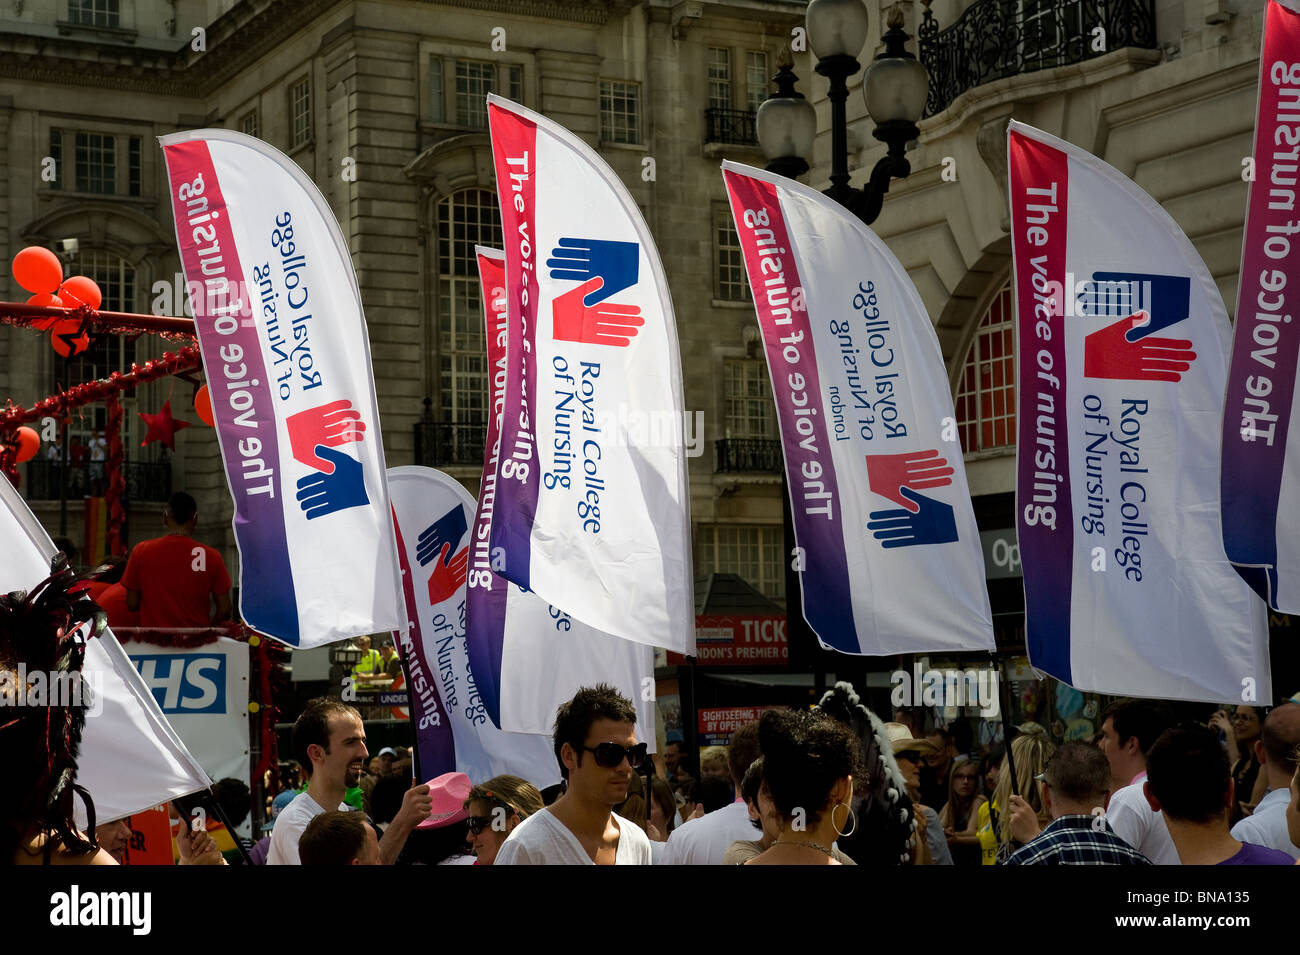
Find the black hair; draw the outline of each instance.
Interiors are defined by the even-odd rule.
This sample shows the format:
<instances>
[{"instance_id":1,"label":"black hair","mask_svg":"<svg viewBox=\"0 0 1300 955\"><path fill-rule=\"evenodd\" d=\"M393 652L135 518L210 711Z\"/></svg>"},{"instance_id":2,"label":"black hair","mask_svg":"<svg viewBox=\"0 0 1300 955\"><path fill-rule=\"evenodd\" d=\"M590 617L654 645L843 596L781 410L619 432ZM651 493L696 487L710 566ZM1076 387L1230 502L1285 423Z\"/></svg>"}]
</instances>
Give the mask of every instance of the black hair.
<instances>
[{"instance_id":1,"label":"black hair","mask_svg":"<svg viewBox=\"0 0 1300 955\"><path fill-rule=\"evenodd\" d=\"M212 787L212 793L226 815L231 826L239 826L248 816L251 806L251 794L249 786L240 780L232 777L226 777L215 782Z\"/></svg>"},{"instance_id":2,"label":"black hair","mask_svg":"<svg viewBox=\"0 0 1300 955\"><path fill-rule=\"evenodd\" d=\"M415 829L409 835L400 853L396 865L436 865L453 856L469 854L468 839L468 820L463 820L449 825L426 829Z\"/></svg>"},{"instance_id":3,"label":"black hair","mask_svg":"<svg viewBox=\"0 0 1300 955\"><path fill-rule=\"evenodd\" d=\"M1205 823L1223 817L1227 810L1225 795L1231 777L1228 758L1216 732L1205 726L1185 724L1163 733L1151 747L1147 755L1147 783L1168 818L1196 823Z\"/></svg>"},{"instance_id":4,"label":"black hair","mask_svg":"<svg viewBox=\"0 0 1300 955\"><path fill-rule=\"evenodd\" d=\"M752 762L760 756L758 737L758 723L754 722L740 726L732 735L727 752L728 766L731 777L737 784L741 781Z\"/></svg>"},{"instance_id":5,"label":"black hair","mask_svg":"<svg viewBox=\"0 0 1300 955\"><path fill-rule=\"evenodd\" d=\"M72 571L63 552L53 558L51 575L30 591L0 595L0 687L6 695L18 689L18 667L23 664L28 672L46 674L50 686L43 706L30 699L25 706L0 706L0 761L10 776L0 790L0 865L10 865L19 846L36 833L45 833L44 854L48 863L57 844L74 856L96 851L94 804L86 790L76 784L77 761L91 688L81 678L85 649L82 627L89 624L89 638L98 636L105 626L105 615L78 586L82 579ZM80 794L86 808L89 838L81 836L74 818L73 793Z\"/></svg>"},{"instance_id":6,"label":"black hair","mask_svg":"<svg viewBox=\"0 0 1300 955\"><path fill-rule=\"evenodd\" d=\"M375 783L369 798L370 814L377 823L388 823L392 821L401 807L405 793L410 787L409 780L397 775L388 774L380 777Z\"/></svg>"},{"instance_id":7,"label":"black hair","mask_svg":"<svg viewBox=\"0 0 1300 955\"><path fill-rule=\"evenodd\" d=\"M752 804L757 810L758 802L758 794L762 786L764 761L764 757L760 756L750 764L744 775L741 785L741 794L747 804ZM761 832L763 828L761 820L751 820L751 824L756 829Z\"/></svg>"},{"instance_id":8,"label":"black hair","mask_svg":"<svg viewBox=\"0 0 1300 955\"><path fill-rule=\"evenodd\" d=\"M328 750L330 734L329 723L331 716L338 714L351 714L360 719L360 714L355 708L339 701L324 697L320 697L310 700L294 724L291 737L293 755L309 775L312 764L308 751L309 745L319 745Z\"/></svg>"},{"instance_id":9,"label":"black hair","mask_svg":"<svg viewBox=\"0 0 1300 955\"><path fill-rule=\"evenodd\" d=\"M301 865L349 865L360 855L365 843L367 823L363 813L347 811L329 811L316 816L309 822L299 838L298 848Z\"/></svg>"},{"instance_id":10,"label":"black hair","mask_svg":"<svg viewBox=\"0 0 1300 955\"><path fill-rule=\"evenodd\" d=\"M558 708L553 730L554 751L563 779L568 780L568 772L561 757L562 746L567 742L575 751L580 765L584 754L583 747L592 725L598 720L602 719L635 724L636 714L633 704L613 687L603 683L595 686L580 688L572 699L564 703Z\"/></svg>"},{"instance_id":11,"label":"black hair","mask_svg":"<svg viewBox=\"0 0 1300 955\"><path fill-rule=\"evenodd\" d=\"M167 512L175 523L182 526L188 523L197 515L197 504L194 498L186 492L179 491L172 494L166 506Z\"/></svg>"},{"instance_id":12,"label":"black hair","mask_svg":"<svg viewBox=\"0 0 1300 955\"><path fill-rule=\"evenodd\" d=\"M830 797L832 787L840 780L853 773L857 765L858 742L845 725L822 713L769 710L763 714L759 724L759 739L764 762L765 779L777 809L787 818L791 818L802 809L807 825L816 824Z\"/></svg>"},{"instance_id":13,"label":"black hair","mask_svg":"<svg viewBox=\"0 0 1300 955\"><path fill-rule=\"evenodd\" d=\"M1123 699L1111 703L1103 710L1098 723L1103 726L1107 719L1111 721L1121 747L1132 737L1137 737L1140 751L1146 756L1160 734L1173 725L1173 717L1167 706L1159 701L1140 699Z\"/></svg>"},{"instance_id":14,"label":"black hair","mask_svg":"<svg viewBox=\"0 0 1300 955\"><path fill-rule=\"evenodd\" d=\"M701 780L697 789L697 801L703 805L705 813L709 813L725 807L734 801L735 794L731 781L715 776L706 776Z\"/></svg>"}]
</instances>

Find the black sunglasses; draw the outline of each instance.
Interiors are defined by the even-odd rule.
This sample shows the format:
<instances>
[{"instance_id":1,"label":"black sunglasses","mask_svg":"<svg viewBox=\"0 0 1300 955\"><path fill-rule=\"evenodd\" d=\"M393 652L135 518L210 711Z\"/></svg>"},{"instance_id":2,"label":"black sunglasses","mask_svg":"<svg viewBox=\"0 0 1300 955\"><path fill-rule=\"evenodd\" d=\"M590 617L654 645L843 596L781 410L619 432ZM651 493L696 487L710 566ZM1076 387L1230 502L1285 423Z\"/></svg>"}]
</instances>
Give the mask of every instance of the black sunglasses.
<instances>
[{"instance_id":1,"label":"black sunglasses","mask_svg":"<svg viewBox=\"0 0 1300 955\"><path fill-rule=\"evenodd\" d=\"M629 760L630 765L635 768L646 758L648 746L646 743L639 743L629 748L621 745L609 742L603 742L594 747L580 746L578 750L595 753L596 764L602 768L610 769L619 767L625 758Z\"/></svg>"},{"instance_id":2,"label":"black sunglasses","mask_svg":"<svg viewBox=\"0 0 1300 955\"><path fill-rule=\"evenodd\" d=\"M907 750L895 754L896 759L903 759L916 764L920 764L923 759L919 751Z\"/></svg>"},{"instance_id":3,"label":"black sunglasses","mask_svg":"<svg viewBox=\"0 0 1300 955\"><path fill-rule=\"evenodd\" d=\"M470 834L477 835L486 829L492 828L493 818L490 816L467 816L468 830Z\"/></svg>"}]
</instances>

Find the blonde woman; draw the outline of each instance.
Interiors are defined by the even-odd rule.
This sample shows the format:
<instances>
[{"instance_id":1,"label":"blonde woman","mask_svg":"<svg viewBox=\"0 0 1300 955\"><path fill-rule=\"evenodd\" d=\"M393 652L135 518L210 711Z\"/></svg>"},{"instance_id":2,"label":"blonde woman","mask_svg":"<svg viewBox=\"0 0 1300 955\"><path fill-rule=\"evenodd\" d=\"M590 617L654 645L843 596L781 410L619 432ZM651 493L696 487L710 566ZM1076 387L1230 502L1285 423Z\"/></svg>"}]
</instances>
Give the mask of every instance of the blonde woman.
<instances>
[{"instance_id":1,"label":"blonde woman","mask_svg":"<svg viewBox=\"0 0 1300 955\"><path fill-rule=\"evenodd\" d=\"M469 841L477 857L476 865L492 865L501 845L519 822L543 808L544 803L539 791L529 782L513 775L499 775L472 789L463 806L468 812Z\"/></svg>"},{"instance_id":2,"label":"blonde woman","mask_svg":"<svg viewBox=\"0 0 1300 955\"><path fill-rule=\"evenodd\" d=\"M1041 724L1030 722L1020 726L1020 734L1011 743L1011 755L1014 759L1019 796L1012 796L1010 762L1004 757L992 801L981 806L977 818L977 831L982 853L981 862L988 866L1004 860L1022 843L1031 839L1051 820L1044 806L1040 782L1035 778L1042 774L1055 749ZM1009 807L1009 813L1004 814L1004 807Z\"/></svg>"}]
</instances>

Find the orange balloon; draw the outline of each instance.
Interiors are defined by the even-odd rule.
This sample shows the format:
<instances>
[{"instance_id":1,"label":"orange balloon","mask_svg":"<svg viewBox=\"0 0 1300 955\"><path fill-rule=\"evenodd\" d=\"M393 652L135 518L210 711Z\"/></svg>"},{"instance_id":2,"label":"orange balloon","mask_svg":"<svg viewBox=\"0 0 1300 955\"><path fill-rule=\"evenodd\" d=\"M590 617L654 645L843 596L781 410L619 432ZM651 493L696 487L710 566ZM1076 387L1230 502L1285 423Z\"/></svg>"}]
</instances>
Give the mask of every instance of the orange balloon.
<instances>
[{"instance_id":1,"label":"orange balloon","mask_svg":"<svg viewBox=\"0 0 1300 955\"><path fill-rule=\"evenodd\" d=\"M32 293L52 293L57 291L63 278L62 264L53 252L43 247L34 246L22 249L15 255L12 265L12 272L15 279L20 286Z\"/></svg>"},{"instance_id":2,"label":"orange balloon","mask_svg":"<svg viewBox=\"0 0 1300 955\"><path fill-rule=\"evenodd\" d=\"M89 345L89 337L81 331L81 320L74 319L60 319L51 326L51 343L56 353L65 358L78 354L86 349Z\"/></svg>"},{"instance_id":3,"label":"orange balloon","mask_svg":"<svg viewBox=\"0 0 1300 955\"><path fill-rule=\"evenodd\" d=\"M17 429L18 448L16 461L20 463L25 462L35 457L38 452L41 442L38 434L33 428L23 426Z\"/></svg>"},{"instance_id":4,"label":"orange balloon","mask_svg":"<svg viewBox=\"0 0 1300 955\"><path fill-rule=\"evenodd\" d=\"M63 283L59 290L59 295L72 309L84 304L94 309L98 309L102 302L102 294L97 284L90 278L83 276L73 276Z\"/></svg>"},{"instance_id":5,"label":"orange balloon","mask_svg":"<svg viewBox=\"0 0 1300 955\"><path fill-rule=\"evenodd\" d=\"M63 307L63 302L58 296L50 293L38 293L29 297L26 304L45 307ZM38 330L48 330L59 318L50 318L36 319L31 322L31 327Z\"/></svg>"},{"instance_id":6,"label":"orange balloon","mask_svg":"<svg viewBox=\"0 0 1300 955\"><path fill-rule=\"evenodd\" d=\"M208 386L202 385L198 390L195 396L194 403L196 413L200 420L209 426L214 426L214 418L211 400Z\"/></svg>"}]
</instances>

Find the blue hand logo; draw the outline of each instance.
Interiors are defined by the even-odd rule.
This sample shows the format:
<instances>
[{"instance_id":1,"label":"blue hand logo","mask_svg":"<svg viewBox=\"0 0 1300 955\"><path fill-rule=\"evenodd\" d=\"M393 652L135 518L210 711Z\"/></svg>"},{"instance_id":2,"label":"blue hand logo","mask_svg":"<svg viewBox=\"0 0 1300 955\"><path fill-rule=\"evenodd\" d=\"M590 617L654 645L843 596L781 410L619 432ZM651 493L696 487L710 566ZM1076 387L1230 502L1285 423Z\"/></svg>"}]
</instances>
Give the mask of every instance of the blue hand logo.
<instances>
[{"instance_id":1,"label":"blue hand logo","mask_svg":"<svg viewBox=\"0 0 1300 955\"><path fill-rule=\"evenodd\" d=\"M914 514L908 509L894 509L872 512L867 527L885 548L891 548L917 545L956 542L959 538L955 521L955 514L952 506L919 494L907 487L901 487L899 493L918 506L918 512Z\"/></svg>"},{"instance_id":2,"label":"blue hand logo","mask_svg":"<svg viewBox=\"0 0 1300 955\"><path fill-rule=\"evenodd\" d=\"M583 304L590 307L637 283L638 277L638 244L629 242L581 239L561 237L546 264L551 269L550 277L556 279L568 279L585 282L598 276L604 284L588 294Z\"/></svg>"},{"instance_id":3,"label":"blue hand logo","mask_svg":"<svg viewBox=\"0 0 1300 955\"><path fill-rule=\"evenodd\" d=\"M1190 278L1183 276L1117 272L1095 272L1091 281L1085 283L1078 297L1080 314L1088 317L1125 318L1145 310L1149 316L1148 323L1126 330L1125 339L1133 343L1186 319L1190 313Z\"/></svg>"},{"instance_id":4,"label":"blue hand logo","mask_svg":"<svg viewBox=\"0 0 1300 955\"><path fill-rule=\"evenodd\" d=\"M462 507L456 506L432 523L419 534L417 542L417 558L421 566L425 566L437 556L445 545L449 545L451 550L455 551L468 528L466 516Z\"/></svg>"},{"instance_id":5,"label":"blue hand logo","mask_svg":"<svg viewBox=\"0 0 1300 955\"><path fill-rule=\"evenodd\" d=\"M359 461L340 451L324 445L316 445L315 455L335 465L333 474L313 472L298 480L296 498L309 521L351 507L368 505L369 501L365 486L362 466Z\"/></svg>"}]
</instances>

